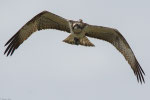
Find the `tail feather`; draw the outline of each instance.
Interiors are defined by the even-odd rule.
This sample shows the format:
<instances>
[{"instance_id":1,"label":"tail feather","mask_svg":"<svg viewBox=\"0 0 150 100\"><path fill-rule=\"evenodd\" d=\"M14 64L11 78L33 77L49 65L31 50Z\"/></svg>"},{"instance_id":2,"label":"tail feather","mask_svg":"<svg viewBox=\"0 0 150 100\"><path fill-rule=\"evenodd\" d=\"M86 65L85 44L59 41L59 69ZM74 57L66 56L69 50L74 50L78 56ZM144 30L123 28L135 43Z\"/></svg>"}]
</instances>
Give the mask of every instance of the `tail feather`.
<instances>
[{"instance_id":1,"label":"tail feather","mask_svg":"<svg viewBox=\"0 0 150 100\"><path fill-rule=\"evenodd\" d=\"M69 44L75 44L75 43L73 35L69 35L65 40L62 41Z\"/></svg>"},{"instance_id":2,"label":"tail feather","mask_svg":"<svg viewBox=\"0 0 150 100\"><path fill-rule=\"evenodd\" d=\"M96 46L92 43L91 43L87 37L83 37L85 38L82 38L78 41L80 41L80 45L87 46Z\"/></svg>"},{"instance_id":3,"label":"tail feather","mask_svg":"<svg viewBox=\"0 0 150 100\"><path fill-rule=\"evenodd\" d=\"M89 41L89 40L86 36L80 39L79 38L78 44L77 43L75 40L73 35L72 34L70 35L64 40L62 41L69 44L77 45L80 44L80 45L87 46L96 46L94 44Z\"/></svg>"}]
</instances>

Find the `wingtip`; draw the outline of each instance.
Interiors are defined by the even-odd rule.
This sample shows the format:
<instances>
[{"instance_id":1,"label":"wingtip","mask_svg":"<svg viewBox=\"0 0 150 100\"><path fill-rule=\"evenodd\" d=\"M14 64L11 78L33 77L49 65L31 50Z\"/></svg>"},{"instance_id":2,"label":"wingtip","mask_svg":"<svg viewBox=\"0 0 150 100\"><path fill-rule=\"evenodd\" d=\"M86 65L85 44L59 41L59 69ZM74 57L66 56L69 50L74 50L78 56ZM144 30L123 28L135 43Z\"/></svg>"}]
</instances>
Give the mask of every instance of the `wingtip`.
<instances>
[{"instance_id":1,"label":"wingtip","mask_svg":"<svg viewBox=\"0 0 150 100\"><path fill-rule=\"evenodd\" d=\"M8 41L4 46L4 47L8 45Z\"/></svg>"},{"instance_id":2,"label":"wingtip","mask_svg":"<svg viewBox=\"0 0 150 100\"><path fill-rule=\"evenodd\" d=\"M144 79L143 75L146 75L138 72L136 73L135 74L137 78L137 82L142 84L145 83L145 79Z\"/></svg>"}]
</instances>

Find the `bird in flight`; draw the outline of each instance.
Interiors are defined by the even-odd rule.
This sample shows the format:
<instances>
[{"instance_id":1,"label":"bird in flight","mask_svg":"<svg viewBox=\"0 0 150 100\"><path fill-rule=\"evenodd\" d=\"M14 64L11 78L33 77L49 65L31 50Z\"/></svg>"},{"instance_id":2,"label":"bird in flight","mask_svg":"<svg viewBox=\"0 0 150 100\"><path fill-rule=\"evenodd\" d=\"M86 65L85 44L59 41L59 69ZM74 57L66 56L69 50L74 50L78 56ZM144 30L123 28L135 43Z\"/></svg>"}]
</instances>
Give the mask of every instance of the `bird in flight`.
<instances>
[{"instance_id":1,"label":"bird in flight","mask_svg":"<svg viewBox=\"0 0 150 100\"><path fill-rule=\"evenodd\" d=\"M5 50L4 54L11 55L12 55L17 48L33 33L40 30L49 29L54 29L67 32L71 34L68 37L62 41L69 44L78 45L80 45L93 47L94 45L95 44L91 43L87 37L90 37L100 39L108 42L115 46L117 50L121 51L120 52L125 58L128 62L137 78L138 82L145 83L143 75L145 75L144 71L143 70L137 60L132 50L126 40L117 29L107 27L91 25L88 24L83 22L81 19L78 21L69 20L61 17L57 15L47 11L43 11L34 17L23 26L13 37L9 39L5 46L7 46L6 50Z\"/></svg>"}]
</instances>

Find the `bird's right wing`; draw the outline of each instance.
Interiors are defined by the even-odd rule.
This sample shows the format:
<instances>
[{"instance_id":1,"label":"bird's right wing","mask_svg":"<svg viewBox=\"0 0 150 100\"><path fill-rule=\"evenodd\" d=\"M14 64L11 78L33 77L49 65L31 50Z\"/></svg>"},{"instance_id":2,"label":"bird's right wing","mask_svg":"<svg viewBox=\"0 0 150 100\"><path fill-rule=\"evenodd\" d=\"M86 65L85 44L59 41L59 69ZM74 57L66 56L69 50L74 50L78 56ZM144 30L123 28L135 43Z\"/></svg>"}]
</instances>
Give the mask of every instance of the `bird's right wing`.
<instances>
[{"instance_id":1,"label":"bird's right wing","mask_svg":"<svg viewBox=\"0 0 150 100\"><path fill-rule=\"evenodd\" d=\"M5 51L4 54L8 53L7 54L8 57L9 53L11 56L14 52L16 48L17 49L30 35L34 32L38 30L47 29L55 29L68 32L69 34L70 30L68 22L68 20L61 17L52 13L47 11L44 11L40 13L34 17L23 26L13 37L9 39L7 43L6 42L5 46L9 45L8 46Z\"/></svg>"}]
</instances>

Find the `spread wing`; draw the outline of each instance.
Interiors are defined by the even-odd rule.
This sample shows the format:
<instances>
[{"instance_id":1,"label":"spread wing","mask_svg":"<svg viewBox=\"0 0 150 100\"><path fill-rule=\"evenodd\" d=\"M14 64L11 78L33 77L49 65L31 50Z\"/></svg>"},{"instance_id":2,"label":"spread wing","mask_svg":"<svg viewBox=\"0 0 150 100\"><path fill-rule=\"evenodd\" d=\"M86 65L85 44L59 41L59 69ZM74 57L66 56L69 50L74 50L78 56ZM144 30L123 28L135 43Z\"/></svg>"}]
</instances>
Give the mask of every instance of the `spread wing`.
<instances>
[{"instance_id":1,"label":"spread wing","mask_svg":"<svg viewBox=\"0 0 150 100\"><path fill-rule=\"evenodd\" d=\"M5 51L4 54L8 53L7 54L7 56L10 55L12 55L17 48L34 32L39 31L37 30L48 29L55 29L63 31L70 32L69 25L68 26L68 21L65 19L61 17L47 11L44 11L40 13L34 17L23 26L12 38L8 40L8 41L5 45L5 46L9 45L8 46Z\"/></svg>"},{"instance_id":2,"label":"spread wing","mask_svg":"<svg viewBox=\"0 0 150 100\"><path fill-rule=\"evenodd\" d=\"M95 38L104 40L110 43L118 49L122 54L128 62L133 70L135 75L137 76L138 83L140 79L141 84L142 82L146 82L144 80L143 74L144 76L145 74L143 70L137 60L134 54L129 45L125 39L118 30L110 28L99 26L87 25L86 33L86 37L87 36Z\"/></svg>"}]
</instances>

